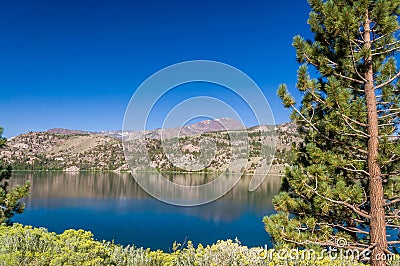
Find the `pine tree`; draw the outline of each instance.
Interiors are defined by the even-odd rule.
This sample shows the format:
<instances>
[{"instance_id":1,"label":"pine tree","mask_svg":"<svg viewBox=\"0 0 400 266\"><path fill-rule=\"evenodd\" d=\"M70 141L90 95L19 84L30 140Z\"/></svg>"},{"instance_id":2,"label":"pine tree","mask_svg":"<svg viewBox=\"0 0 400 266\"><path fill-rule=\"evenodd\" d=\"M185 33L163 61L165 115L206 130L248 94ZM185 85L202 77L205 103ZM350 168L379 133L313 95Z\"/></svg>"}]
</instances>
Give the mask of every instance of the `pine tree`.
<instances>
[{"instance_id":1,"label":"pine tree","mask_svg":"<svg viewBox=\"0 0 400 266\"><path fill-rule=\"evenodd\" d=\"M400 251L395 246L400 243L400 145L399 132L400 108L399 83L400 73L395 59L400 48L398 15L400 11L400 0L329 0L309 0L311 10L308 23L314 35L313 40L306 40L299 36L294 37L293 45L296 50L299 67L296 87L303 94L301 103L297 104L284 85L279 86L278 93L285 107L293 109L292 117L304 138L304 142L298 145L296 159L291 168L286 170L281 191L273 200L277 214L264 218L266 229L277 244L284 243L294 246L312 247L317 246L342 247L345 239L347 249L371 250L371 265L387 265L383 259L386 254Z\"/></svg>"},{"instance_id":2,"label":"pine tree","mask_svg":"<svg viewBox=\"0 0 400 266\"><path fill-rule=\"evenodd\" d=\"M9 190L9 181L11 177L12 171L11 165L5 166L0 161L0 224L9 224L11 219L15 213L23 213L25 205L20 200L25 197L29 195L29 181L23 186L16 186ZM6 139L2 137L3 130L0 126L0 148L6 143Z\"/></svg>"}]
</instances>

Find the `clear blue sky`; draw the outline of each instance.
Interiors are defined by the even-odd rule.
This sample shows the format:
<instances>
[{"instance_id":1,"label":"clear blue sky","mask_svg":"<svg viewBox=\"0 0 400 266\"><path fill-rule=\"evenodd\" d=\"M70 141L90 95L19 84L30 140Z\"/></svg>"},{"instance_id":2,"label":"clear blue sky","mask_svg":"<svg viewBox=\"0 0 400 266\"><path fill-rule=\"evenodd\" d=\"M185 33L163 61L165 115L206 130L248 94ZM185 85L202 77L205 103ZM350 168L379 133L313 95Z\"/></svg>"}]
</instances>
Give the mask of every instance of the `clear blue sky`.
<instances>
[{"instance_id":1,"label":"clear blue sky","mask_svg":"<svg viewBox=\"0 0 400 266\"><path fill-rule=\"evenodd\" d=\"M0 3L0 125L5 128L5 136L9 137L30 131L40 131L55 127L88 130L114 130L121 129L124 112L130 98L138 86L153 73L167 66L183 61L201 59L220 61L241 69L261 87L271 106L277 123L288 121L289 111L283 109L276 95L277 86L281 83L287 83L293 93L298 65L295 60L295 52L291 45L293 36L297 34L310 37L307 21L309 10L308 2L291 0L271 1L102 1L53 0L45 1L5 0Z\"/></svg>"}]
</instances>

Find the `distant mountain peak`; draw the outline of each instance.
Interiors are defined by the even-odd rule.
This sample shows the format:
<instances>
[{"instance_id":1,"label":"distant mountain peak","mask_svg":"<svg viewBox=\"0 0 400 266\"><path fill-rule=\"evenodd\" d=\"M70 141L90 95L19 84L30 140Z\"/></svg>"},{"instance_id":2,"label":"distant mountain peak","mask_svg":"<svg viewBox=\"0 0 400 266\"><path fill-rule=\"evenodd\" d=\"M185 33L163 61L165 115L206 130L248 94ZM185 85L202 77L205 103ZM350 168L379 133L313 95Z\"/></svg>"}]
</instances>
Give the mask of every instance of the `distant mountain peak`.
<instances>
[{"instance_id":1,"label":"distant mountain peak","mask_svg":"<svg viewBox=\"0 0 400 266\"><path fill-rule=\"evenodd\" d=\"M199 135L210 132L233 130L243 129L245 128L240 121L234 119L228 118L218 118L220 119L208 120L204 120L193 124L189 124L181 127L177 127L158 129L150 130L146 132L146 137L153 138L161 138L161 134L164 138L168 138L180 136L190 136Z\"/></svg>"},{"instance_id":2,"label":"distant mountain peak","mask_svg":"<svg viewBox=\"0 0 400 266\"><path fill-rule=\"evenodd\" d=\"M189 124L181 127L164 128L162 129L158 128L144 131L145 137L160 139L161 135L165 138L180 136L190 136L199 135L210 132L224 131L246 129L241 121L226 117L221 118L205 120L193 124ZM54 128L46 131L47 133L54 134L74 135L75 134L91 134L106 136L122 140L123 130L114 130L116 131L109 130L95 131L97 132L79 130L60 128ZM291 122L276 125L275 129L282 132L292 133L293 134L297 132L297 127L295 123ZM254 130L263 128L265 130L267 126L255 126L247 129L250 130ZM129 131L134 134L135 131Z\"/></svg>"},{"instance_id":3,"label":"distant mountain peak","mask_svg":"<svg viewBox=\"0 0 400 266\"><path fill-rule=\"evenodd\" d=\"M77 130L61 128L53 128L48 130L45 132L52 134L63 134L67 135L76 134L91 134L92 132L87 131Z\"/></svg>"}]
</instances>

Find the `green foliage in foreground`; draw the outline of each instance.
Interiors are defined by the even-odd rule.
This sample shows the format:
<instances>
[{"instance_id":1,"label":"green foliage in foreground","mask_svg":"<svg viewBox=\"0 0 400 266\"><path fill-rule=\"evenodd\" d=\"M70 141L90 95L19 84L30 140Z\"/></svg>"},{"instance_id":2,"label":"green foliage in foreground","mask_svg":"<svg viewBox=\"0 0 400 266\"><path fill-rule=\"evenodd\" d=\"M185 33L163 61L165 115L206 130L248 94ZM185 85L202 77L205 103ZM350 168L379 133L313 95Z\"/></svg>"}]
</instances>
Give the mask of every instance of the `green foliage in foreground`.
<instances>
[{"instance_id":1,"label":"green foliage in foreground","mask_svg":"<svg viewBox=\"0 0 400 266\"><path fill-rule=\"evenodd\" d=\"M327 257L314 259L286 260L278 259L278 253L271 250L267 252L261 248L248 248L233 240L219 241L213 245L204 247L200 245L194 247L190 241L183 249L178 245L174 245L172 253L166 253L159 250L155 251L131 246L125 247L108 242L102 242L94 240L92 233L82 230L67 230L61 234L52 233L43 228L36 228L15 224L11 226L0 226L0 265L127 265L242 265L357 265L364 265L353 261L332 260ZM396 262L400 263L400 256ZM303 251L299 251L301 256ZM395 261L393 265L398 265Z\"/></svg>"}]
</instances>

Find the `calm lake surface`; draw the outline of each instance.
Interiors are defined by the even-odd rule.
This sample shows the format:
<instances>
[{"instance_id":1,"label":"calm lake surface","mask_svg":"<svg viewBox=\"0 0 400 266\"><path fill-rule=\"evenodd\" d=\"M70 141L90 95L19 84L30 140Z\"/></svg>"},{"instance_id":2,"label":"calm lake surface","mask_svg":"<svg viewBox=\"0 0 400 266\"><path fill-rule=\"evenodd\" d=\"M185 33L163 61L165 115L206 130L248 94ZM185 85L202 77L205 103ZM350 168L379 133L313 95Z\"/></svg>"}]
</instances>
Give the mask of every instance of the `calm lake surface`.
<instances>
[{"instance_id":1,"label":"calm lake surface","mask_svg":"<svg viewBox=\"0 0 400 266\"><path fill-rule=\"evenodd\" d=\"M129 173L67 173L45 172L13 172L13 185L30 179L31 185L30 196L25 199L26 209L23 214L14 216L12 221L37 227L45 227L52 231L59 233L71 228L76 229L80 228L91 231L97 240L112 240L116 243L126 245L131 244L148 248L169 251L174 241L182 243L186 240L192 240L194 244L211 244L220 239L239 239L243 245L252 246L263 246L270 243L270 239L265 231L262 221L263 216L273 213L272 198L280 189L280 176L268 176L260 187L252 193L247 190L251 177L244 175L234 189L216 201L205 205L194 207L177 207L158 201L144 192ZM213 176L201 174L176 174L169 177L177 183L203 183L213 179Z\"/></svg>"}]
</instances>

